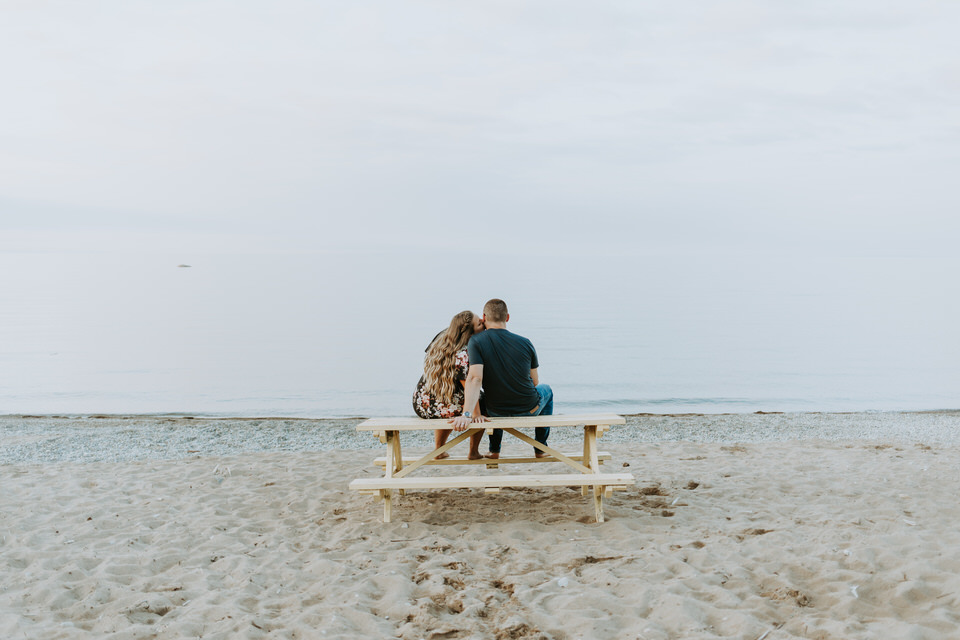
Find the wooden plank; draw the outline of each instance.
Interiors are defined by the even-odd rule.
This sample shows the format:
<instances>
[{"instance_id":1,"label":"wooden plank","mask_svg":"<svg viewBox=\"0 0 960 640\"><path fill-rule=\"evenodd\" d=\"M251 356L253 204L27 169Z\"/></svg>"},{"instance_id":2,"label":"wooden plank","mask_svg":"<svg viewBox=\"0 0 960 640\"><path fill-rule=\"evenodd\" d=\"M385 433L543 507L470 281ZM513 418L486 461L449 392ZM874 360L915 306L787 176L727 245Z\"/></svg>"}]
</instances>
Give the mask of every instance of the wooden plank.
<instances>
[{"instance_id":1,"label":"wooden plank","mask_svg":"<svg viewBox=\"0 0 960 640\"><path fill-rule=\"evenodd\" d=\"M605 426L625 424L625 419L621 416L614 414L593 414L571 415L558 414L549 416L540 416L501 418L492 418L486 423L477 423L488 429L495 428L562 427L574 427L588 424ZM386 430L397 430L401 431L418 430L433 430L439 428L448 428L446 421L439 419L424 419L412 417L394 417L392 418L371 418L357 426L357 431L369 431L374 432Z\"/></svg>"},{"instance_id":2,"label":"wooden plank","mask_svg":"<svg viewBox=\"0 0 960 640\"><path fill-rule=\"evenodd\" d=\"M583 444L583 449L582 462L589 467L591 458L591 442L586 436L586 431L587 427L585 427L585 434ZM584 485L581 489L582 496L586 497L588 492L588 486ZM595 469L591 469L591 471L596 471Z\"/></svg>"},{"instance_id":3,"label":"wooden plank","mask_svg":"<svg viewBox=\"0 0 960 640\"><path fill-rule=\"evenodd\" d=\"M401 444L400 441L399 432L394 431L392 441L393 452L394 472L395 477L404 475L403 468ZM405 491L401 488L399 495L403 496Z\"/></svg>"},{"instance_id":4,"label":"wooden plank","mask_svg":"<svg viewBox=\"0 0 960 640\"><path fill-rule=\"evenodd\" d=\"M585 460L584 463L595 473L599 471L599 466L597 442L597 426L584 426L585 432L585 442L589 442L589 460Z\"/></svg>"},{"instance_id":5,"label":"wooden plank","mask_svg":"<svg viewBox=\"0 0 960 640\"><path fill-rule=\"evenodd\" d=\"M451 456L441 460L434 459L424 463L424 465L463 465L499 463L520 463L527 464L547 462L556 462L559 461L551 456L542 458L530 457L501 457L495 460L485 458L481 459L470 460L465 456ZM611 460L613 455L608 452L599 452L597 456L600 463ZM403 464L405 468L423 458L403 457ZM385 466L387 457L379 457L374 459L373 464L377 466ZM578 454L564 454L571 459L579 462L583 462L583 456Z\"/></svg>"},{"instance_id":6,"label":"wooden plank","mask_svg":"<svg viewBox=\"0 0 960 640\"><path fill-rule=\"evenodd\" d=\"M427 477L383 478L355 479L349 485L349 489L359 491L373 489L395 489L399 488L412 489L475 488L511 487L583 486L633 485L635 481L630 473L604 474L591 474L513 475L482 475Z\"/></svg>"},{"instance_id":7,"label":"wooden plank","mask_svg":"<svg viewBox=\"0 0 960 640\"><path fill-rule=\"evenodd\" d=\"M599 473L599 462L597 456L597 437L598 427L594 425L586 425L584 428L584 435L585 443L589 443L589 454L590 458L588 464L595 473ZM596 518L597 523L604 522L602 505L604 487L594 485L593 488Z\"/></svg>"},{"instance_id":8,"label":"wooden plank","mask_svg":"<svg viewBox=\"0 0 960 640\"><path fill-rule=\"evenodd\" d=\"M385 477L392 477L395 467L395 459L394 461L395 451L389 439L389 435L393 432L382 432L385 439L387 439L387 446L385 468Z\"/></svg>"},{"instance_id":9,"label":"wooden plank","mask_svg":"<svg viewBox=\"0 0 960 640\"><path fill-rule=\"evenodd\" d=\"M507 428L504 431L546 453L573 468L583 473L589 473L592 471L582 464L573 460L556 450L543 444L538 442L534 439L512 428Z\"/></svg>"},{"instance_id":10,"label":"wooden plank","mask_svg":"<svg viewBox=\"0 0 960 640\"><path fill-rule=\"evenodd\" d=\"M584 428L584 437L585 441L590 443L590 456L589 465L597 474L599 467L599 463L596 457L598 432L602 435L604 429L600 429L595 425L586 425ZM594 496L595 513L596 521L600 523L604 522L604 518L602 504L605 487L597 486L593 486L592 489Z\"/></svg>"},{"instance_id":11,"label":"wooden plank","mask_svg":"<svg viewBox=\"0 0 960 640\"><path fill-rule=\"evenodd\" d=\"M597 523L604 523L604 518L602 505L603 495L603 488L598 486L593 488L594 494L595 514Z\"/></svg>"},{"instance_id":12,"label":"wooden plank","mask_svg":"<svg viewBox=\"0 0 960 640\"><path fill-rule=\"evenodd\" d=\"M385 479L389 479L393 475L396 464L395 458L396 452L394 444L399 438L399 433L393 430L381 431L381 440L386 439L387 453L387 463L385 466ZM392 491L387 487L381 487L381 496L384 502L383 509L383 521L388 524L391 521L392 513Z\"/></svg>"},{"instance_id":13,"label":"wooden plank","mask_svg":"<svg viewBox=\"0 0 960 640\"><path fill-rule=\"evenodd\" d=\"M394 473L395 475L400 472L403 466L402 459L402 450L401 450L399 434L394 432L394 437L391 438L393 454Z\"/></svg>"}]
</instances>

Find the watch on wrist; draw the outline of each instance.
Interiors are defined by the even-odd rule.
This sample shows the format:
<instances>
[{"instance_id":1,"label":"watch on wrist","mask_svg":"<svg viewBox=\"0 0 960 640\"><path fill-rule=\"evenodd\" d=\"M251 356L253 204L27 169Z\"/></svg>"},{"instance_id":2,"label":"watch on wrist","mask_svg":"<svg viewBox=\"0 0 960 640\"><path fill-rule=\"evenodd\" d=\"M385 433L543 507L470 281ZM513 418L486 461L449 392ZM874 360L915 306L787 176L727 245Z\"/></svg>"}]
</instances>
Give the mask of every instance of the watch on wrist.
<instances>
[{"instance_id":1,"label":"watch on wrist","mask_svg":"<svg viewBox=\"0 0 960 640\"><path fill-rule=\"evenodd\" d=\"M461 414L464 416L470 418L472 418L472 413L469 411L465 411Z\"/></svg>"}]
</instances>

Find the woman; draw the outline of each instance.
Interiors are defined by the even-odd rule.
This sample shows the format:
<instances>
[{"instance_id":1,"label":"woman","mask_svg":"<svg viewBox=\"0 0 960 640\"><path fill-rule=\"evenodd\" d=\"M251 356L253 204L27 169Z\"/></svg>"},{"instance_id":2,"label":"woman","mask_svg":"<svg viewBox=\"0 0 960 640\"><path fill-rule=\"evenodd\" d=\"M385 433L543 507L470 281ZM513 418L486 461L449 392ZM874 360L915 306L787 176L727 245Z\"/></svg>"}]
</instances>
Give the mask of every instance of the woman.
<instances>
[{"instance_id":1,"label":"woman","mask_svg":"<svg viewBox=\"0 0 960 640\"><path fill-rule=\"evenodd\" d=\"M467 344L471 336L484 330L483 320L470 311L462 311L454 316L448 328L437 335L427 348L424 364L424 372L419 381L413 397L413 407L418 416L428 419L457 417L464 411L464 384L469 367ZM436 429L435 434L435 448L444 445L452 429ZM481 412L479 404L471 409L474 416L479 416ZM447 458L449 454L443 453L437 459Z\"/></svg>"}]
</instances>

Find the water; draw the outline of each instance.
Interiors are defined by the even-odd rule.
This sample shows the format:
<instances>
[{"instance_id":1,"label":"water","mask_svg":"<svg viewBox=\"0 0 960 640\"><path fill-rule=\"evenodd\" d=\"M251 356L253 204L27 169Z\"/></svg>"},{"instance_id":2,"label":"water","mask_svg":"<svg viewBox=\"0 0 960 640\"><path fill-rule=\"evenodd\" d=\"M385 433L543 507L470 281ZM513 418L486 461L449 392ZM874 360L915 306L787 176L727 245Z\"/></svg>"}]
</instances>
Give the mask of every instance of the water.
<instances>
[{"instance_id":1,"label":"water","mask_svg":"<svg viewBox=\"0 0 960 640\"><path fill-rule=\"evenodd\" d=\"M0 254L0 413L177 413L241 416L280 415L314 417L412 415L410 396L420 374L425 343L460 309L480 311L486 298L503 297L511 308L510 329L532 339L539 352L542 380L554 386L558 411L687 412L913 410L960 408L960 340L954 326L960 307L951 275L957 273L957 259L930 257L695 256L502 253L477 248L460 251L258 252L232 251L182 253L78 248Z\"/></svg>"}]
</instances>

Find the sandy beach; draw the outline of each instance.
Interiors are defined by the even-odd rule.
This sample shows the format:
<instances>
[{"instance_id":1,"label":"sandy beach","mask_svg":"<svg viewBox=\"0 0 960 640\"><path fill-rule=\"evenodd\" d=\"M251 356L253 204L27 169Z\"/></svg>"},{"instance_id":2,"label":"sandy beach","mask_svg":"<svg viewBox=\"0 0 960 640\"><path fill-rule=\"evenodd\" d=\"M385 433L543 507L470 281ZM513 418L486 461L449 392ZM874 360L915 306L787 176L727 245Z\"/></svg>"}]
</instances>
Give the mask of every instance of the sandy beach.
<instances>
[{"instance_id":1,"label":"sandy beach","mask_svg":"<svg viewBox=\"0 0 960 640\"><path fill-rule=\"evenodd\" d=\"M960 413L688 416L634 416L600 442L613 456L608 468L633 472L637 485L605 501L606 523L595 524L590 502L573 489L504 490L499 496L471 490L411 492L394 502L394 523L383 524L378 503L347 490L350 479L376 475L377 442L353 433L357 421L251 420L220 421L171 418L0 417L0 638L428 638L584 638L943 639L960 637Z\"/></svg>"}]
</instances>

